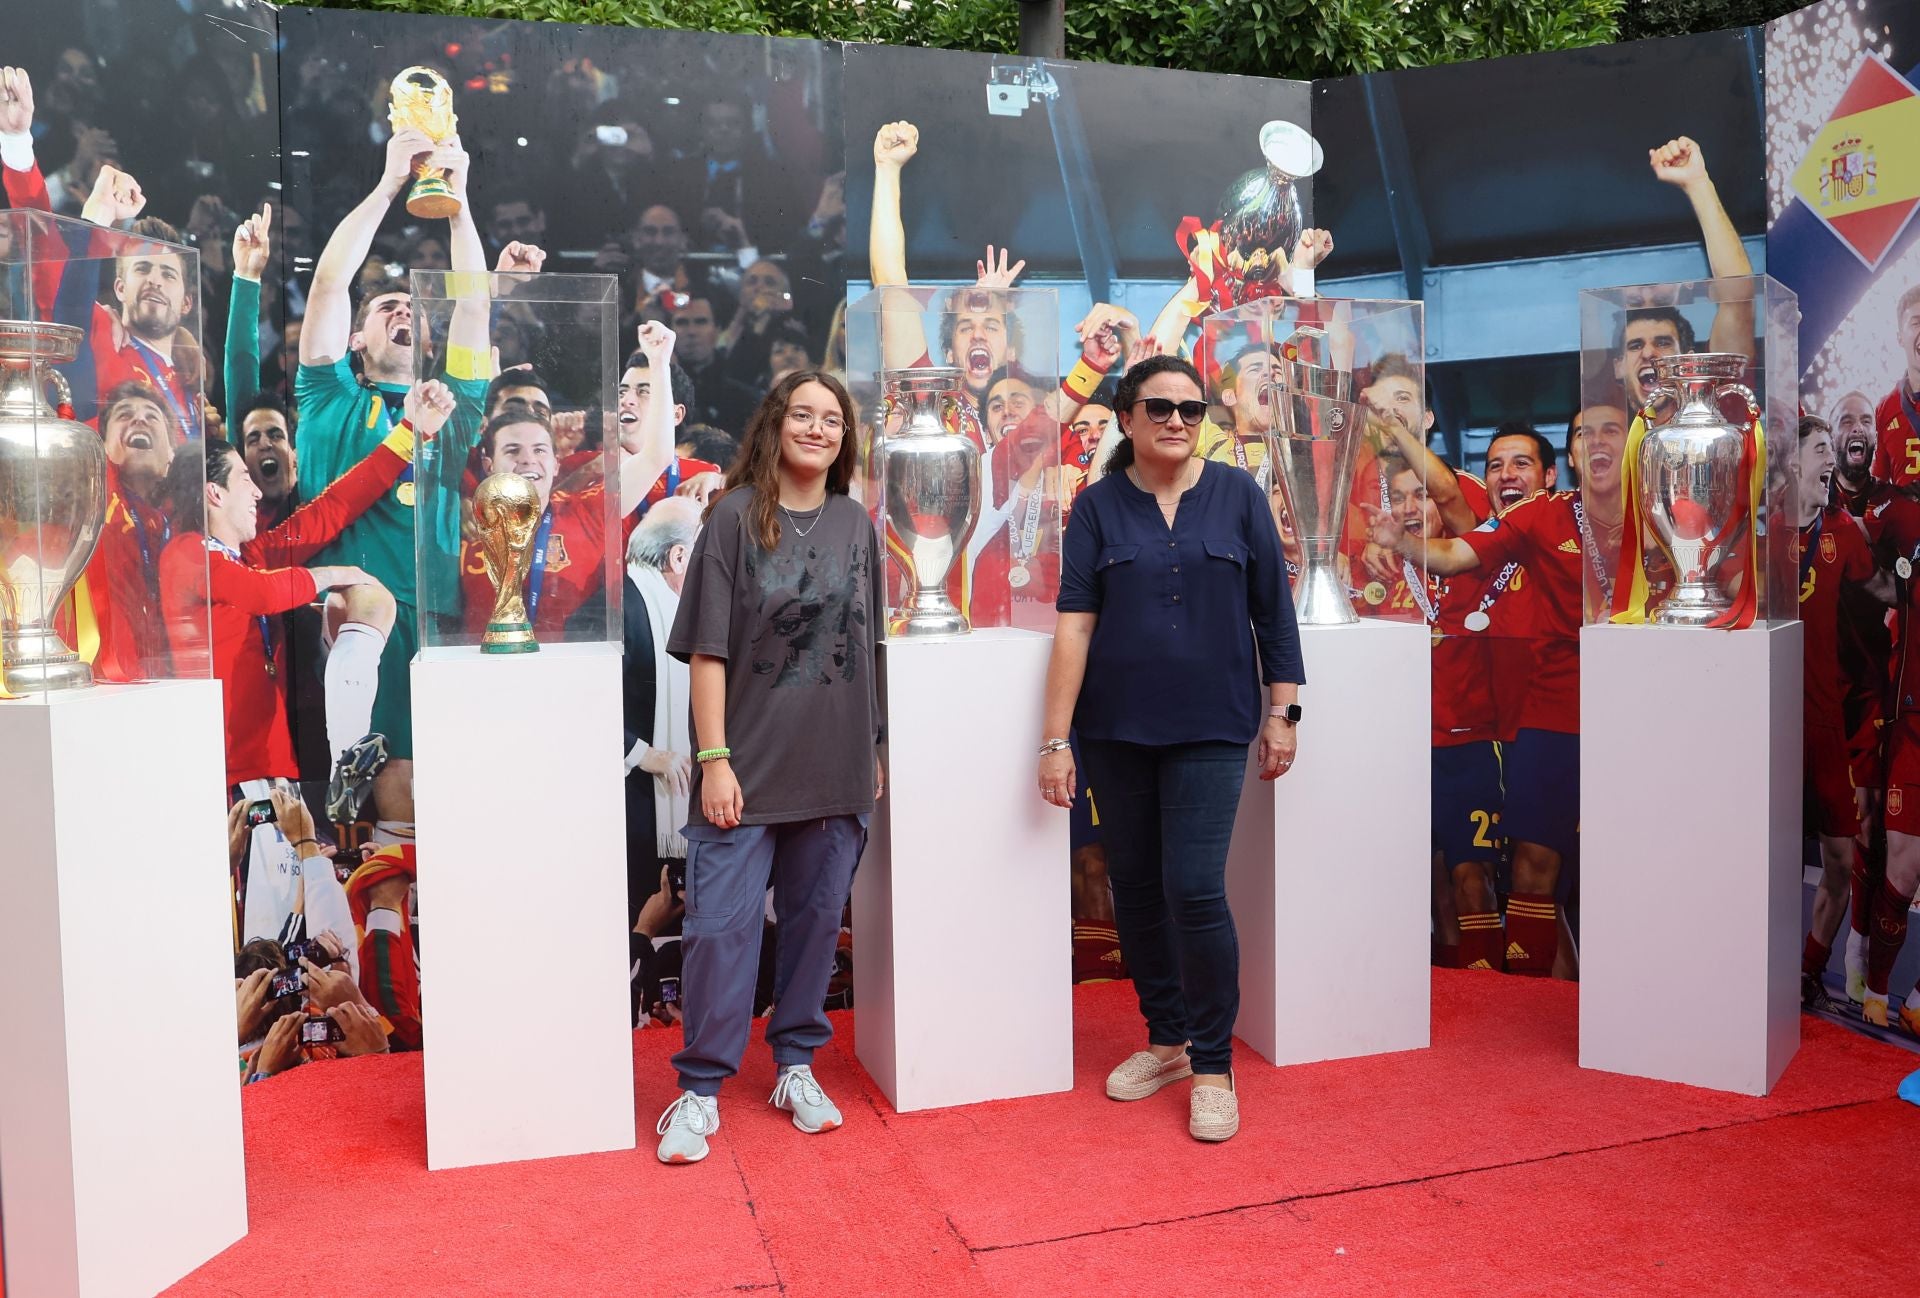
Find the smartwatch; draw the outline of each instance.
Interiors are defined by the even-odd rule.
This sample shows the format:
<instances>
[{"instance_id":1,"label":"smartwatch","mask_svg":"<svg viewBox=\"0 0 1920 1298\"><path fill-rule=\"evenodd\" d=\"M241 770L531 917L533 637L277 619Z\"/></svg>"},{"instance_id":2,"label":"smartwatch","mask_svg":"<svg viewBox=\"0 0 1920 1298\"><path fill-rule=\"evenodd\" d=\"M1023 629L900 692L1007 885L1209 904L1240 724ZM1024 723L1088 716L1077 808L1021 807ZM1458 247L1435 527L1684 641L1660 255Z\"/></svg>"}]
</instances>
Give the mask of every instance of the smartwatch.
<instances>
[{"instance_id":1,"label":"smartwatch","mask_svg":"<svg viewBox=\"0 0 1920 1298\"><path fill-rule=\"evenodd\" d=\"M1282 718L1290 723L1298 724L1302 715L1302 710L1299 704L1295 703L1282 706L1271 706L1269 712L1270 717Z\"/></svg>"}]
</instances>

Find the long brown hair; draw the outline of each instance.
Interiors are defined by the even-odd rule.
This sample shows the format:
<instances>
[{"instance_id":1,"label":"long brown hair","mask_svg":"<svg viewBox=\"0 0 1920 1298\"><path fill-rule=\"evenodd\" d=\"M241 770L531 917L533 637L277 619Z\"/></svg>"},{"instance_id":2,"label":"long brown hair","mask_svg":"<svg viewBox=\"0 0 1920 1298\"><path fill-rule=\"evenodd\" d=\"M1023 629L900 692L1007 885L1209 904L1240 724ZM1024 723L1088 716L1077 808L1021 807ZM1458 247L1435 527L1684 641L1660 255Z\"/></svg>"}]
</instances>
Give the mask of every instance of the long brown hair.
<instances>
[{"instance_id":1,"label":"long brown hair","mask_svg":"<svg viewBox=\"0 0 1920 1298\"><path fill-rule=\"evenodd\" d=\"M846 494L855 473L858 451L852 399L840 381L826 371L808 370L791 373L769 392L747 424L739 449L726 475L723 493L715 496L707 511L708 517L723 495L745 485L755 489L749 517L750 533L765 550L771 551L778 547L780 532L778 516L781 428L794 392L807 383L817 383L827 388L838 401L843 421L841 448L827 475L828 494Z\"/></svg>"}]
</instances>

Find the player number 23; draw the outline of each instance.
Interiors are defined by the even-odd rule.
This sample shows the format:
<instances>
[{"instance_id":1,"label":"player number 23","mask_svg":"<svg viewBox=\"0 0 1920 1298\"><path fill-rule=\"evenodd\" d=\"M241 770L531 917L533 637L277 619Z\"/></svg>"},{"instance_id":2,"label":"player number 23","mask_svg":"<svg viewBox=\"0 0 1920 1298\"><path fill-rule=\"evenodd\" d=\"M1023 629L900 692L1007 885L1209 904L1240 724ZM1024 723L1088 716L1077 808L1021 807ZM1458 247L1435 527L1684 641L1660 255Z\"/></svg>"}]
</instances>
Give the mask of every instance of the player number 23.
<instances>
[{"instance_id":1,"label":"player number 23","mask_svg":"<svg viewBox=\"0 0 1920 1298\"><path fill-rule=\"evenodd\" d=\"M1491 827L1494 819L1492 815L1486 811L1476 810L1469 813L1475 827L1473 846L1483 848L1496 848L1498 844L1491 836Z\"/></svg>"}]
</instances>

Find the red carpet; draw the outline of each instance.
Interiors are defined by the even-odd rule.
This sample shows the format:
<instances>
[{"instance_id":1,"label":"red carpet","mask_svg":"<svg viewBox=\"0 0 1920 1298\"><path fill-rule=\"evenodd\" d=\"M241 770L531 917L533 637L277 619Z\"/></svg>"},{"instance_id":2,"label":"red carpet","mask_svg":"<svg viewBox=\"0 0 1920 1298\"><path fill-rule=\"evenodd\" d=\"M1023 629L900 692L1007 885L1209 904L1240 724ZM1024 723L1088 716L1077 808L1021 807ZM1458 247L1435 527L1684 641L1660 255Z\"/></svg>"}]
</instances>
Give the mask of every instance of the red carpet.
<instances>
[{"instance_id":1,"label":"red carpet","mask_svg":"<svg viewBox=\"0 0 1920 1298\"><path fill-rule=\"evenodd\" d=\"M922 1115L894 1115L853 1061L849 1022L816 1069L849 1118L842 1132L808 1139L763 1104L773 1067L760 1047L723 1102L723 1129L704 1165L668 1170L652 1160L652 1123L671 1096L672 1032L636 1035L642 1145L632 1152L432 1174L425 1171L419 1056L310 1067L245 1092L252 1234L168 1292L183 1298L251 1293L332 1298L733 1293L995 1295L1183 1290L1309 1294L1882 1292L1913 1265L1896 1224L1920 1191L1920 1111L1890 1098L1915 1057L1807 1018L1801 1052L1770 1099L1751 1100L1577 1069L1574 986L1441 971L1434 981L1434 1048L1423 1052L1281 1070L1241 1058L1242 1134L1219 1148L1190 1141L1180 1087L1133 1106L1106 1101L1098 1083L1141 1036L1127 984L1079 990L1077 1087L1073 1093Z\"/></svg>"}]
</instances>

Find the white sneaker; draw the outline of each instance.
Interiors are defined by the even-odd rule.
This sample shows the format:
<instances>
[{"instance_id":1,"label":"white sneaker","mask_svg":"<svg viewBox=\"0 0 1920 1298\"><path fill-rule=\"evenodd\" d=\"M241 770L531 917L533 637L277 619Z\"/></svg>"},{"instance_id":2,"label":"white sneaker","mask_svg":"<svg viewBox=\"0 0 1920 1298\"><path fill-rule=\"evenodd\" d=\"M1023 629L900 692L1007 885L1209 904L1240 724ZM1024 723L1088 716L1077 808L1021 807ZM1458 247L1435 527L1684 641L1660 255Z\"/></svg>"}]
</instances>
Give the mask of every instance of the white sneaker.
<instances>
[{"instance_id":1,"label":"white sneaker","mask_svg":"<svg viewBox=\"0 0 1920 1298\"><path fill-rule=\"evenodd\" d=\"M842 1114L826 1095L807 1065L796 1065L783 1068L769 1102L775 1107L792 1113L793 1126L808 1134L817 1134L836 1129L843 1124Z\"/></svg>"},{"instance_id":2,"label":"white sneaker","mask_svg":"<svg viewBox=\"0 0 1920 1298\"><path fill-rule=\"evenodd\" d=\"M1184 1050L1171 1060L1163 1061L1148 1051L1139 1051L1125 1060L1110 1073L1106 1083L1106 1093L1112 1100L1131 1101L1147 1098L1169 1083L1189 1077L1192 1073L1189 1056Z\"/></svg>"},{"instance_id":3,"label":"white sneaker","mask_svg":"<svg viewBox=\"0 0 1920 1298\"><path fill-rule=\"evenodd\" d=\"M657 1150L658 1161L669 1164L686 1164L700 1161L708 1155L707 1137L719 1131L720 1123L716 1097L701 1096L691 1091L685 1091L666 1111L657 1124L656 1131L662 1138Z\"/></svg>"}]
</instances>

